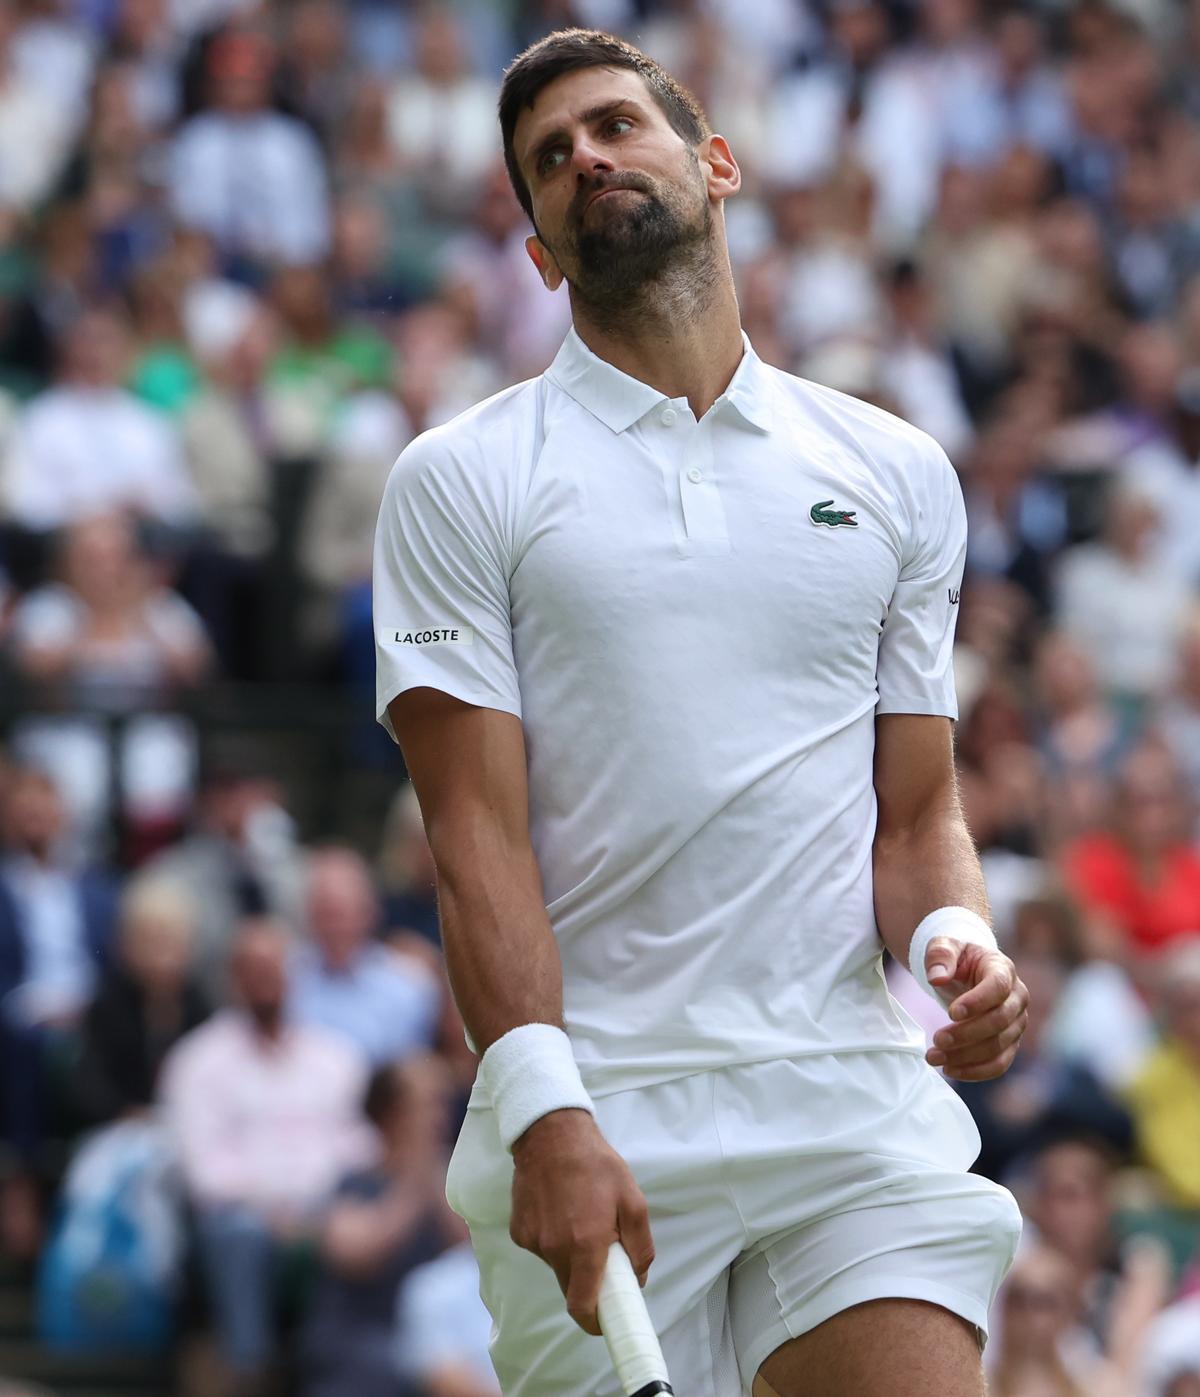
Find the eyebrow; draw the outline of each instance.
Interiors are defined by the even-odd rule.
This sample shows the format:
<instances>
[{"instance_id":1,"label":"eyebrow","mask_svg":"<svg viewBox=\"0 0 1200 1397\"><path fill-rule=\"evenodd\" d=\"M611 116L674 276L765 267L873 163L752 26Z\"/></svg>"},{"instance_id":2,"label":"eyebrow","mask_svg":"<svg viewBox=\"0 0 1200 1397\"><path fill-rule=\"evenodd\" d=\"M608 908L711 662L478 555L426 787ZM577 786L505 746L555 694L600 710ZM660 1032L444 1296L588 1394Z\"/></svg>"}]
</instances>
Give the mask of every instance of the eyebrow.
<instances>
[{"instance_id":1,"label":"eyebrow","mask_svg":"<svg viewBox=\"0 0 1200 1397\"><path fill-rule=\"evenodd\" d=\"M580 113L578 120L583 124L589 126L622 108L641 114L643 109L635 99L623 97L597 104ZM568 138L569 134L566 128L559 127L547 134L530 153L526 158L532 162L531 168L536 172L543 154Z\"/></svg>"}]
</instances>

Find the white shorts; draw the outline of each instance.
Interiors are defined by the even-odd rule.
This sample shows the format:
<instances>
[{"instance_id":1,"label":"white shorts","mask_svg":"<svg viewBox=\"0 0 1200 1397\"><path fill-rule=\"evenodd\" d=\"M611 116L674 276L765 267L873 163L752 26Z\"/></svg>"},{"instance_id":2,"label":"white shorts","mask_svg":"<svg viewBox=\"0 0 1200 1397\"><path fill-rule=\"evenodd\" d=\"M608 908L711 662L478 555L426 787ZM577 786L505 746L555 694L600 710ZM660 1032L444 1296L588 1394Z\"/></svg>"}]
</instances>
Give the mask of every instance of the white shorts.
<instances>
[{"instance_id":1,"label":"white shorts","mask_svg":"<svg viewBox=\"0 0 1200 1397\"><path fill-rule=\"evenodd\" d=\"M602 1097L596 1103L598 1124L630 1166L647 1199L656 1253L645 1293L676 1391L692 1397L738 1397L749 1393L758 1367L775 1349L849 1307L873 1299L904 1297L933 1302L965 1318L985 1339L989 1309L1016 1250L1022 1220L1008 1191L967 1171L979 1149L978 1132L955 1092L917 1054L866 1052L737 1066ZM491 1353L505 1397L620 1397L603 1341L584 1334L570 1319L552 1270L508 1237L512 1162L500 1143L493 1114L470 1110L451 1160L446 1189L451 1206L467 1221L480 1266L482 1295L493 1317Z\"/></svg>"}]
</instances>

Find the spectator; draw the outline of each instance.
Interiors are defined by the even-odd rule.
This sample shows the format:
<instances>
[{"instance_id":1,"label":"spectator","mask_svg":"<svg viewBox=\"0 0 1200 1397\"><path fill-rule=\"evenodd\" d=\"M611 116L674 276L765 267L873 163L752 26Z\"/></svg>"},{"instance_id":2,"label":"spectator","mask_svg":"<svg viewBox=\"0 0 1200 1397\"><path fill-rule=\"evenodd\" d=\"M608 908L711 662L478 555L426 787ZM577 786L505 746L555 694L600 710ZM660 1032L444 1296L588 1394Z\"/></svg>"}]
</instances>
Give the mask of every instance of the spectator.
<instances>
[{"instance_id":1,"label":"spectator","mask_svg":"<svg viewBox=\"0 0 1200 1397\"><path fill-rule=\"evenodd\" d=\"M187 896L166 881L140 878L127 889L122 901L117 957L103 972L98 989L84 1017L73 1076L74 1100L80 1120L91 1126L149 1112L156 1101L159 1073L167 1053L181 1037L198 1027L210 1014L208 1003L191 975L195 912Z\"/></svg>"},{"instance_id":2,"label":"spectator","mask_svg":"<svg viewBox=\"0 0 1200 1397\"><path fill-rule=\"evenodd\" d=\"M22 66L13 46L18 34L19 17L15 6L0 8L0 207L25 209L36 205L50 190L66 158L74 130L71 110L52 97L53 88L42 84Z\"/></svg>"},{"instance_id":3,"label":"spectator","mask_svg":"<svg viewBox=\"0 0 1200 1397\"><path fill-rule=\"evenodd\" d=\"M407 782L393 799L384 826L378 866L384 892L384 922L389 935L415 933L439 949L441 944L436 893L436 871L414 788Z\"/></svg>"},{"instance_id":4,"label":"spectator","mask_svg":"<svg viewBox=\"0 0 1200 1397\"><path fill-rule=\"evenodd\" d=\"M1161 1301L1158 1275L1149 1259L1122 1302L1127 1317L1124 1331L1112 1354L1096 1353L1078 1332L1079 1294L1078 1279L1068 1259L1045 1245L1027 1247L1018 1257L1000 1294L1001 1330L989 1391L999 1397L1128 1397L1141 1340L1149 1317L1147 1299Z\"/></svg>"},{"instance_id":5,"label":"spectator","mask_svg":"<svg viewBox=\"0 0 1200 1397\"><path fill-rule=\"evenodd\" d=\"M1115 1230L1117 1160L1109 1147L1093 1137L1066 1137L1043 1148L1032 1162L1027 1188L1022 1192L1021 1205L1039 1240L1073 1265L1079 1300L1078 1320L1081 1340L1086 1337L1097 1354L1105 1349L1113 1319L1113 1306L1121 1278L1121 1262Z\"/></svg>"},{"instance_id":6,"label":"spectator","mask_svg":"<svg viewBox=\"0 0 1200 1397\"><path fill-rule=\"evenodd\" d=\"M426 1397L501 1397L489 1353L491 1318L480 1296L479 1270L469 1240L465 1237L435 1260L418 1267L405 1282L400 1293L398 1324L403 1367L421 1384Z\"/></svg>"},{"instance_id":7,"label":"spectator","mask_svg":"<svg viewBox=\"0 0 1200 1397\"><path fill-rule=\"evenodd\" d=\"M396 81L389 99L388 126L398 170L419 186L433 216L463 213L471 193L495 158L495 95L492 81L472 73L459 17L449 9L438 8L426 10L417 21L413 70Z\"/></svg>"},{"instance_id":8,"label":"spectator","mask_svg":"<svg viewBox=\"0 0 1200 1397\"><path fill-rule=\"evenodd\" d=\"M90 1000L113 936L114 898L112 882L104 873L78 867L69 854L67 810L53 781L34 767L6 767L0 809L3 854L0 862L0 1137L21 1166L17 1175L0 1180L0 1242L15 1255L27 1258L39 1240L40 1212L31 1168L42 1163L38 1154L49 1124L48 1073L52 1053L65 1045L65 1034L74 1028Z\"/></svg>"},{"instance_id":9,"label":"spectator","mask_svg":"<svg viewBox=\"0 0 1200 1397\"><path fill-rule=\"evenodd\" d=\"M81 822L92 834L108 808L114 777L103 713L131 714L117 746L123 802L119 813L130 821L135 847L149 848L180 827L193 784L194 740L190 726L181 718L137 711L197 682L209 666L211 654L202 621L185 601L162 584L128 517L99 516L74 525L62 536L60 580L27 594L17 606L12 619L11 649L18 668L30 681L66 695L89 716L31 719L22 725L18 741L53 768Z\"/></svg>"},{"instance_id":10,"label":"spectator","mask_svg":"<svg viewBox=\"0 0 1200 1397\"><path fill-rule=\"evenodd\" d=\"M229 958L234 1004L183 1038L169 1053L162 1074L162 1109L177 1148L188 1195L195 1211L198 1241L220 1349L239 1394L262 1391L273 1358L273 1278L289 1259L294 1265L316 1236L320 1211L341 1173L363 1161L370 1146L357 1116L365 1077L363 1064L351 1048L320 1028L292 1023L287 1013L287 934L276 923L261 919L243 923Z\"/></svg>"},{"instance_id":11,"label":"spectator","mask_svg":"<svg viewBox=\"0 0 1200 1397\"><path fill-rule=\"evenodd\" d=\"M1159 565L1150 543L1160 524L1160 515L1148 495L1126 477L1115 482L1107 504L1104 540L1071 550L1060 563L1056 608L1063 630L1085 650L1103 686L1114 696L1141 702L1167 685L1186 612L1189 592L1183 579Z\"/></svg>"},{"instance_id":12,"label":"spectator","mask_svg":"<svg viewBox=\"0 0 1200 1397\"><path fill-rule=\"evenodd\" d=\"M182 226L200 229L212 236L224 257L253 270L271 263L303 264L319 261L329 248L329 215L326 177L320 149L311 132L301 123L270 109L269 94L275 57L267 36L251 30L229 30L219 35L208 50L207 71L210 107L183 125L172 151L170 181L173 210Z\"/></svg>"},{"instance_id":13,"label":"spectator","mask_svg":"<svg viewBox=\"0 0 1200 1397\"><path fill-rule=\"evenodd\" d=\"M1200 1211L1200 942L1192 940L1171 951L1161 963L1159 986L1165 1021L1165 1038L1128 1089L1140 1154L1155 1174L1167 1202L1185 1209Z\"/></svg>"},{"instance_id":14,"label":"spectator","mask_svg":"<svg viewBox=\"0 0 1200 1397\"><path fill-rule=\"evenodd\" d=\"M375 941L380 928L380 904L365 861L350 849L329 847L310 856L307 884L307 926L313 942L297 956L294 1013L299 1023L318 1025L345 1038L375 1067L411 1056L431 1044L440 1007L437 983L421 963Z\"/></svg>"},{"instance_id":15,"label":"spectator","mask_svg":"<svg viewBox=\"0 0 1200 1397\"><path fill-rule=\"evenodd\" d=\"M242 918L267 915L286 925L297 925L303 901L303 869L292 820L284 806L279 784L264 773L258 753L230 745L213 757L196 800L194 827L185 839L147 864L145 872L181 886L197 913L195 959L201 982L215 1003L223 999L231 940Z\"/></svg>"},{"instance_id":16,"label":"spectator","mask_svg":"<svg viewBox=\"0 0 1200 1397\"><path fill-rule=\"evenodd\" d=\"M1097 923L1102 919L1113 929L1113 953L1126 958L1159 952L1177 939L1188 939L1200 932L1200 857L1188 839L1193 822L1181 773L1167 750L1159 744L1144 744L1129 754L1120 766L1111 804L1111 829L1079 837L1062 852L1062 869L1068 885Z\"/></svg>"},{"instance_id":17,"label":"spectator","mask_svg":"<svg viewBox=\"0 0 1200 1397\"><path fill-rule=\"evenodd\" d=\"M321 1236L323 1271L304 1339L304 1397L397 1397L401 1390L394 1348L394 1316L398 1291L411 1270L444 1251L456 1221L445 1203L447 1073L438 1058L422 1057L376 1068L366 1091L366 1115L380 1135L384 1153L375 1168L347 1176L339 1186L325 1218Z\"/></svg>"},{"instance_id":18,"label":"spectator","mask_svg":"<svg viewBox=\"0 0 1200 1397\"><path fill-rule=\"evenodd\" d=\"M184 464L178 437L170 423L121 387L130 356L129 328L119 314L96 308L81 315L60 337L61 371L58 385L35 397L23 411L13 432L8 454L6 504L12 522L35 532L58 528L113 509L126 509L179 531L191 525L195 516L195 495Z\"/></svg>"}]
</instances>

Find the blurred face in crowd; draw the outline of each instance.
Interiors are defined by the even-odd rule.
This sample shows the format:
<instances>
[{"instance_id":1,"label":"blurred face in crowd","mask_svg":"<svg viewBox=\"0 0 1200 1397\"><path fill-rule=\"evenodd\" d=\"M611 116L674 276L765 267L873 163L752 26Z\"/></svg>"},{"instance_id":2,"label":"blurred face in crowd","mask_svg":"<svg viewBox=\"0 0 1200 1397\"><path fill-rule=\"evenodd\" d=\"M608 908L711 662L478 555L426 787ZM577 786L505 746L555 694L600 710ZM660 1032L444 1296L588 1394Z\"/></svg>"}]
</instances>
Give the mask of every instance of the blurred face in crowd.
<instances>
[{"instance_id":1,"label":"blurred face in crowd","mask_svg":"<svg viewBox=\"0 0 1200 1397\"><path fill-rule=\"evenodd\" d=\"M151 996L164 997L177 994L186 982L191 962L194 931L194 912L186 896L170 886L150 884L133 892L124 907L121 934L121 947L125 966L132 978Z\"/></svg>"},{"instance_id":2,"label":"blurred face in crowd","mask_svg":"<svg viewBox=\"0 0 1200 1397\"><path fill-rule=\"evenodd\" d=\"M1087 655L1077 643L1061 632L1050 632L1037 645L1034 668L1036 692L1040 706L1052 717L1064 717L1088 707L1095 699L1097 693L1093 668Z\"/></svg>"},{"instance_id":3,"label":"blurred face in crowd","mask_svg":"<svg viewBox=\"0 0 1200 1397\"><path fill-rule=\"evenodd\" d=\"M1005 1355L1049 1362L1057 1357L1057 1343L1077 1314L1079 1299L1073 1268L1067 1259L1049 1248L1039 1247L1017 1259L1002 1292L1004 1320L1002 1333Z\"/></svg>"},{"instance_id":4,"label":"blurred face in crowd","mask_svg":"<svg viewBox=\"0 0 1200 1397\"><path fill-rule=\"evenodd\" d=\"M961 43L971 35L977 20L977 9L976 0L926 0L919 10L924 36L936 46L946 46Z\"/></svg>"},{"instance_id":5,"label":"blurred face in crowd","mask_svg":"<svg viewBox=\"0 0 1200 1397\"><path fill-rule=\"evenodd\" d=\"M1098 1264L1111 1246L1112 1194L1112 1169L1106 1157L1101 1151L1085 1142L1066 1141L1043 1150L1036 1161L1033 1194L1027 1205L1027 1211L1046 1241L1086 1273Z\"/></svg>"},{"instance_id":6,"label":"blurred face in crowd","mask_svg":"<svg viewBox=\"0 0 1200 1397\"><path fill-rule=\"evenodd\" d=\"M390 1089L388 1102L375 1122L389 1147L400 1152L422 1154L443 1144L448 1130L448 1106L450 1083L448 1069L441 1059L432 1055L421 1055L388 1068Z\"/></svg>"},{"instance_id":7,"label":"blurred face in crowd","mask_svg":"<svg viewBox=\"0 0 1200 1397\"><path fill-rule=\"evenodd\" d=\"M377 897L365 862L350 849L325 850L315 855L310 862L307 900L309 928L327 966L334 970L344 970L351 964L376 930L379 914Z\"/></svg>"},{"instance_id":8,"label":"blurred face in crowd","mask_svg":"<svg viewBox=\"0 0 1200 1397\"><path fill-rule=\"evenodd\" d=\"M223 36L214 42L209 60L210 88L214 105L230 115L241 115L254 113L269 107L274 57L269 43L263 36L245 33L236 33Z\"/></svg>"},{"instance_id":9,"label":"blurred face in crowd","mask_svg":"<svg viewBox=\"0 0 1200 1397\"><path fill-rule=\"evenodd\" d=\"M235 998L264 1032L273 1033L280 1026L286 1001L288 940L286 932L278 923L266 918L249 919L240 926L231 956L230 965L231 984Z\"/></svg>"},{"instance_id":10,"label":"blurred face in crowd","mask_svg":"<svg viewBox=\"0 0 1200 1397\"><path fill-rule=\"evenodd\" d=\"M1118 828L1127 845L1138 855L1152 857L1161 855L1186 836L1188 823L1188 809L1181 777L1171 757L1159 747L1145 747L1133 752L1121 767L1115 793L1115 807Z\"/></svg>"},{"instance_id":11,"label":"blurred face in crowd","mask_svg":"<svg viewBox=\"0 0 1200 1397\"><path fill-rule=\"evenodd\" d=\"M62 578L76 594L94 608L106 610L137 599L144 574L138 554L133 526L127 516L114 514L96 517L73 526L66 535L63 551Z\"/></svg>"},{"instance_id":12,"label":"blurred face in crowd","mask_svg":"<svg viewBox=\"0 0 1200 1397\"><path fill-rule=\"evenodd\" d=\"M48 860L65 830L67 820L65 807L53 781L44 773L30 769L19 769L8 777L3 810L5 843L11 849L27 854L40 861Z\"/></svg>"},{"instance_id":13,"label":"blurred face in crowd","mask_svg":"<svg viewBox=\"0 0 1200 1397\"><path fill-rule=\"evenodd\" d=\"M1041 55L1042 39L1041 26L1035 16L1016 9L1004 11L994 29L993 38L1001 67L1011 81L1017 81L1035 68Z\"/></svg>"},{"instance_id":14,"label":"blurred face in crowd","mask_svg":"<svg viewBox=\"0 0 1200 1397\"><path fill-rule=\"evenodd\" d=\"M95 310L82 314L68 332L62 346L63 375L66 380L81 387L107 389L119 386L124 380L131 350L128 328L118 317L104 311Z\"/></svg>"},{"instance_id":15,"label":"blurred face in crowd","mask_svg":"<svg viewBox=\"0 0 1200 1397\"><path fill-rule=\"evenodd\" d=\"M537 236L529 240L530 253L551 290L566 279L578 296L595 309L620 308L671 269L686 265L711 246L715 231L706 166L672 126L639 75L629 70L589 68L556 78L538 93L532 108L522 110L514 130L513 149L532 198ZM709 137L727 157L728 149L720 137Z\"/></svg>"},{"instance_id":16,"label":"blurred face in crowd","mask_svg":"<svg viewBox=\"0 0 1200 1397\"><path fill-rule=\"evenodd\" d=\"M834 6L831 24L832 41L854 68L867 68L884 52L889 37L887 18L882 6L874 0L844 0Z\"/></svg>"}]
</instances>

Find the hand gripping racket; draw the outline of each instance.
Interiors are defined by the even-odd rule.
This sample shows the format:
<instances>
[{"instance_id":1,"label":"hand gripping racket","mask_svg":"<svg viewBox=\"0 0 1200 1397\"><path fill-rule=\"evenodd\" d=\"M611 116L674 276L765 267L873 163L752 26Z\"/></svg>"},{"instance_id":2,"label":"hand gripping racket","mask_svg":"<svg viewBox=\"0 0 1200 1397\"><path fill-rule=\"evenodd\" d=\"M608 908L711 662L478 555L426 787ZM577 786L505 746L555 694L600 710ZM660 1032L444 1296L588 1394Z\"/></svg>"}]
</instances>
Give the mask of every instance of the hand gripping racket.
<instances>
[{"instance_id":1,"label":"hand gripping racket","mask_svg":"<svg viewBox=\"0 0 1200 1397\"><path fill-rule=\"evenodd\" d=\"M624 1393L628 1397L651 1397L655 1394L673 1394L661 1349L649 1316L642 1292L628 1256L621 1244L615 1241L611 1246L600 1291L598 1308L600 1325Z\"/></svg>"}]
</instances>

